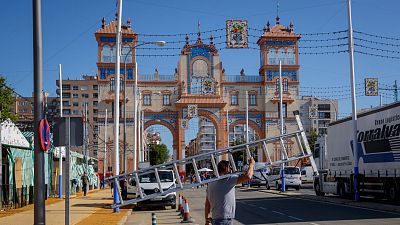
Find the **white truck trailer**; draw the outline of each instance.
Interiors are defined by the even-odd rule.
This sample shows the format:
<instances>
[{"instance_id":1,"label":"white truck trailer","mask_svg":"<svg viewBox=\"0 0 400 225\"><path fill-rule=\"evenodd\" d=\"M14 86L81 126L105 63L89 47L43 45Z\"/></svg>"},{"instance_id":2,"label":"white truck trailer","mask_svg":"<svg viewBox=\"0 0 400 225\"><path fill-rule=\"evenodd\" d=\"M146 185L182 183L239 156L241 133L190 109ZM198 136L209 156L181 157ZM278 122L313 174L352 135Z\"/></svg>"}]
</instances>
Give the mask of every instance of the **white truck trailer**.
<instances>
[{"instance_id":1,"label":"white truck trailer","mask_svg":"<svg viewBox=\"0 0 400 225\"><path fill-rule=\"evenodd\" d=\"M371 195L393 201L399 202L400 196L400 102L388 105L358 114L357 130L357 134L359 165L358 188L361 195ZM353 135L352 118L348 117L329 124L327 135L318 139L315 147L314 158L320 175L314 177L314 189L317 195L323 195L326 193L335 194L342 197L351 196L354 191L353 185L354 157L352 143Z\"/></svg>"}]
</instances>

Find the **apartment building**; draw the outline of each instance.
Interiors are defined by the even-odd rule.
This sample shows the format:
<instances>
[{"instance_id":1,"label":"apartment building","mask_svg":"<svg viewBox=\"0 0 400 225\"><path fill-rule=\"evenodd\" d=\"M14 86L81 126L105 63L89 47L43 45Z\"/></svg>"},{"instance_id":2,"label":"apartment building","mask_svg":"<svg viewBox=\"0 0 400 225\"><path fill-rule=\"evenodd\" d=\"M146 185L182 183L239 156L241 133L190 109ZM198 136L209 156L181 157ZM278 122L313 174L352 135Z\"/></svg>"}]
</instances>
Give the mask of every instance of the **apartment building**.
<instances>
[{"instance_id":1,"label":"apartment building","mask_svg":"<svg viewBox=\"0 0 400 225\"><path fill-rule=\"evenodd\" d=\"M56 81L57 89L58 100L62 92L62 111L64 117L83 117L84 119L85 126L84 126L87 131L87 137L83 139L87 142L87 147L90 157L94 157L97 158L97 156L99 141L98 133L99 129L97 124L98 108L98 81L96 76L83 75L82 79L78 79L72 80L70 79L62 80L62 90L61 92L59 79ZM85 149L86 145L83 149Z\"/></svg>"}]
</instances>

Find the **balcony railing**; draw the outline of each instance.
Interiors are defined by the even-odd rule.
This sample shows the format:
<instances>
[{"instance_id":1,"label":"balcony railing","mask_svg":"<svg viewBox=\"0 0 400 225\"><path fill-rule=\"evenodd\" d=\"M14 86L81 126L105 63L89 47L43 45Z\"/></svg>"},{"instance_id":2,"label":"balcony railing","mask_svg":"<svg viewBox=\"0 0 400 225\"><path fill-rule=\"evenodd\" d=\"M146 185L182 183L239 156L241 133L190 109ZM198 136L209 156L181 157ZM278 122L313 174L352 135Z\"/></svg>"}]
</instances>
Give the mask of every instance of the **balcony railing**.
<instances>
[{"instance_id":1,"label":"balcony railing","mask_svg":"<svg viewBox=\"0 0 400 225\"><path fill-rule=\"evenodd\" d=\"M152 75L139 75L139 81L176 81L177 79L175 75L158 75L158 79L154 74Z\"/></svg>"},{"instance_id":2,"label":"balcony railing","mask_svg":"<svg viewBox=\"0 0 400 225\"><path fill-rule=\"evenodd\" d=\"M225 75L224 77L224 81L229 82L262 82L264 78L261 76L250 76L232 75Z\"/></svg>"}]
</instances>

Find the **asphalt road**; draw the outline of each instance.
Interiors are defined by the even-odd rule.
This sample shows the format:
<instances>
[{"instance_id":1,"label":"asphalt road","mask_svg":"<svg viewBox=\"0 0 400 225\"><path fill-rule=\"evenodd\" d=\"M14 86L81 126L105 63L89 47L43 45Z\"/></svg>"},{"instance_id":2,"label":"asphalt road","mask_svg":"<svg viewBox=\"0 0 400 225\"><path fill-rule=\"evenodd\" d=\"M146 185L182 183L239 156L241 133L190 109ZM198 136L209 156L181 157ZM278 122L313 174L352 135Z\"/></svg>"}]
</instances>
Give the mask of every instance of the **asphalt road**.
<instances>
[{"instance_id":1,"label":"asphalt road","mask_svg":"<svg viewBox=\"0 0 400 225\"><path fill-rule=\"evenodd\" d=\"M272 224L310 224L314 225L333 224L347 224L351 225L360 224L366 225L369 224L380 225L388 224L392 225L396 224L400 224L400 213L387 212L380 210L368 209L361 206L355 206L332 202L328 202L325 198L311 198L313 199L301 198L299 195L293 196L282 195L277 193L272 193L264 188L242 188L236 187L236 218L234 222L235 225L247 224L251 225ZM197 189L190 189L179 192L188 199L190 210L190 214L194 221L192 224L204 224L204 202L206 191L205 187ZM155 211L157 215L157 224L178 224L181 220L176 210L166 209L143 209L140 211L134 211L131 217L128 221L136 221L141 220L141 217L150 218L150 212ZM304 195L312 195L312 190L306 188L298 192L290 189L289 192ZM129 224L143 224L141 223L126 223ZM144 224L149 224L149 220Z\"/></svg>"}]
</instances>

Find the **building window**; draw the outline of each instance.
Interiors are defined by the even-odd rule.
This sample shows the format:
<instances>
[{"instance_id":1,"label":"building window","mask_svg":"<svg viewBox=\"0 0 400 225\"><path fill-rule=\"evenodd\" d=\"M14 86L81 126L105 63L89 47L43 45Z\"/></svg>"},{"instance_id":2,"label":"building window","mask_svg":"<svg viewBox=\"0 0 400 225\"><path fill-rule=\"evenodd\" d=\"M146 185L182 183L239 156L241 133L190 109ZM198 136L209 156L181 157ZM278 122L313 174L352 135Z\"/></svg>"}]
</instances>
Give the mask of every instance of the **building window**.
<instances>
[{"instance_id":1,"label":"building window","mask_svg":"<svg viewBox=\"0 0 400 225\"><path fill-rule=\"evenodd\" d=\"M98 85L93 85L93 90L98 90Z\"/></svg>"},{"instance_id":2,"label":"building window","mask_svg":"<svg viewBox=\"0 0 400 225\"><path fill-rule=\"evenodd\" d=\"M286 60L285 64L290 65L295 65L295 57L294 50L292 48L288 48L286 52L286 57L285 57L286 59L285 62Z\"/></svg>"},{"instance_id":3,"label":"building window","mask_svg":"<svg viewBox=\"0 0 400 225\"><path fill-rule=\"evenodd\" d=\"M150 94L145 94L143 97L143 105L148 106L152 105L151 104L151 98Z\"/></svg>"},{"instance_id":4,"label":"building window","mask_svg":"<svg viewBox=\"0 0 400 225\"><path fill-rule=\"evenodd\" d=\"M283 117L287 117L287 103L283 103L282 108L283 113ZM278 103L278 117L280 117L280 103Z\"/></svg>"},{"instance_id":5,"label":"building window","mask_svg":"<svg viewBox=\"0 0 400 225\"><path fill-rule=\"evenodd\" d=\"M132 63L132 53L130 45L123 45L121 51L121 63Z\"/></svg>"},{"instance_id":6,"label":"building window","mask_svg":"<svg viewBox=\"0 0 400 225\"><path fill-rule=\"evenodd\" d=\"M74 85L73 88L73 90L79 90L79 87Z\"/></svg>"},{"instance_id":7,"label":"building window","mask_svg":"<svg viewBox=\"0 0 400 225\"><path fill-rule=\"evenodd\" d=\"M96 107L98 106L98 101L93 101L93 106Z\"/></svg>"},{"instance_id":8,"label":"building window","mask_svg":"<svg viewBox=\"0 0 400 225\"><path fill-rule=\"evenodd\" d=\"M87 91L89 89L88 86L81 86L81 90L83 91Z\"/></svg>"},{"instance_id":9,"label":"building window","mask_svg":"<svg viewBox=\"0 0 400 225\"><path fill-rule=\"evenodd\" d=\"M110 79L110 91L114 91L115 85L115 78L113 77L111 78Z\"/></svg>"},{"instance_id":10,"label":"building window","mask_svg":"<svg viewBox=\"0 0 400 225\"><path fill-rule=\"evenodd\" d=\"M283 92L288 92L288 80L287 79L283 79Z\"/></svg>"},{"instance_id":11,"label":"building window","mask_svg":"<svg viewBox=\"0 0 400 225\"><path fill-rule=\"evenodd\" d=\"M171 105L170 100L170 95L163 95L163 104L164 106L168 106Z\"/></svg>"},{"instance_id":12,"label":"building window","mask_svg":"<svg viewBox=\"0 0 400 225\"><path fill-rule=\"evenodd\" d=\"M268 54L267 56L268 60L268 64L270 65L274 65L278 64L276 60L276 52L275 48L271 48L268 50Z\"/></svg>"},{"instance_id":13,"label":"building window","mask_svg":"<svg viewBox=\"0 0 400 225\"><path fill-rule=\"evenodd\" d=\"M79 103L77 102L73 102L73 106L76 107L80 106L79 105Z\"/></svg>"},{"instance_id":14,"label":"building window","mask_svg":"<svg viewBox=\"0 0 400 225\"><path fill-rule=\"evenodd\" d=\"M249 97L250 105L253 106L257 105L257 101L256 94L253 93L249 95Z\"/></svg>"},{"instance_id":15,"label":"building window","mask_svg":"<svg viewBox=\"0 0 400 225\"><path fill-rule=\"evenodd\" d=\"M73 98L78 98L80 96L77 94L73 94Z\"/></svg>"},{"instance_id":16,"label":"building window","mask_svg":"<svg viewBox=\"0 0 400 225\"><path fill-rule=\"evenodd\" d=\"M62 90L71 90L71 89L70 85L62 85Z\"/></svg>"},{"instance_id":17,"label":"building window","mask_svg":"<svg viewBox=\"0 0 400 225\"><path fill-rule=\"evenodd\" d=\"M89 94L82 94L82 96L81 94L82 98L89 98Z\"/></svg>"},{"instance_id":18,"label":"building window","mask_svg":"<svg viewBox=\"0 0 400 225\"><path fill-rule=\"evenodd\" d=\"M238 94L232 94L231 97L231 105L238 105Z\"/></svg>"},{"instance_id":19,"label":"building window","mask_svg":"<svg viewBox=\"0 0 400 225\"><path fill-rule=\"evenodd\" d=\"M73 115L79 115L79 113L80 115L79 110L73 110Z\"/></svg>"},{"instance_id":20,"label":"building window","mask_svg":"<svg viewBox=\"0 0 400 225\"><path fill-rule=\"evenodd\" d=\"M62 97L65 98L70 98L71 96L71 94L69 93L63 93Z\"/></svg>"},{"instance_id":21,"label":"building window","mask_svg":"<svg viewBox=\"0 0 400 225\"><path fill-rule=\"evenodd\" d=\"M94 93L93 96L93 98L98 98L98 93Z\"/></svg>"}]
</instances>

